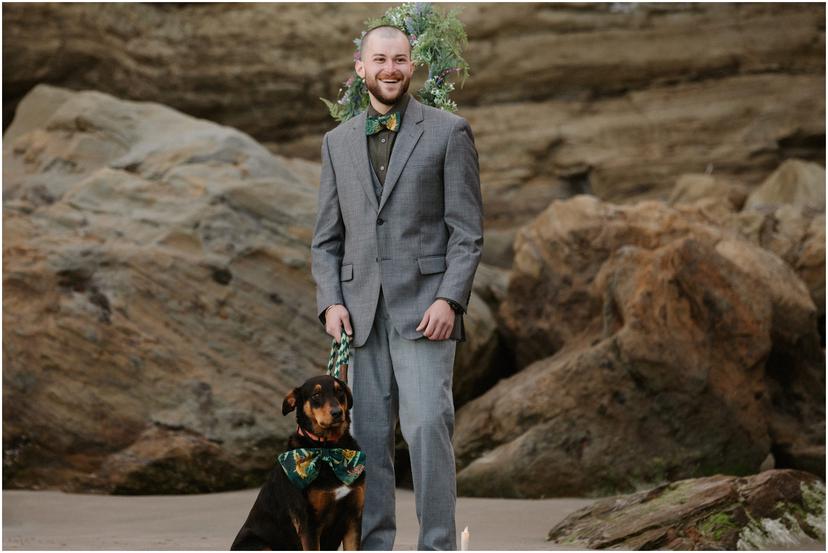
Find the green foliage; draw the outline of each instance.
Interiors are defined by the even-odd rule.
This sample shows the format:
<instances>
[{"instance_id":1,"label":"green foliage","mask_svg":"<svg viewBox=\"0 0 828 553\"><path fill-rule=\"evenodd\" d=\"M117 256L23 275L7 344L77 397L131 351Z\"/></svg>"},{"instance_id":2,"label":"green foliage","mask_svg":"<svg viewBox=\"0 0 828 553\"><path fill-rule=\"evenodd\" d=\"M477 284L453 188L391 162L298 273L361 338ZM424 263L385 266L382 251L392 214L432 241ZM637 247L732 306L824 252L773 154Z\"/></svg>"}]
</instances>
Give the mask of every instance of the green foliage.
<instances>
[{"instance_id":1,"label":"green foliage","mask_svg":"<svg viewBox=\"0 0 828 553\"><path fill-rule=\"evenodd\" d=\"M704 535L712 538L717 541L721 540L724 535L728 532L738 531L740 528L731 515L725 512L720 512L709 516L698 524L699 531Z\"/></svg>"},{"instance_id":2,"label":"green foliage","mask_svg":"<svg viewBox=\"0 0 828 553\"><path fill-rule=\"evenodd\" d=\"M419 100L425 104L452 112L457 111L456 103L450 99L450 94L454 89L454 84L448 80L452 73L459 74L461 88L469 74L469 66L462 56L462 52L469 42L462 24L457 17L457 10L452 10L445 14L440 13L429 3L409 3L387 10L383 16L366 21L367 29L388 25L398 28L407 35L412 49L411 55L414 65L428 66L428 77L417 95ZM354 72L339 90L339 98L335 103L321 97L332 117L341 122L349 119L367 108L369 99L365 82ZM359 58L362 40L368 31L363 31L360 38L354 40L356 47L355 60Z\"/></svg>"}]
</instances>

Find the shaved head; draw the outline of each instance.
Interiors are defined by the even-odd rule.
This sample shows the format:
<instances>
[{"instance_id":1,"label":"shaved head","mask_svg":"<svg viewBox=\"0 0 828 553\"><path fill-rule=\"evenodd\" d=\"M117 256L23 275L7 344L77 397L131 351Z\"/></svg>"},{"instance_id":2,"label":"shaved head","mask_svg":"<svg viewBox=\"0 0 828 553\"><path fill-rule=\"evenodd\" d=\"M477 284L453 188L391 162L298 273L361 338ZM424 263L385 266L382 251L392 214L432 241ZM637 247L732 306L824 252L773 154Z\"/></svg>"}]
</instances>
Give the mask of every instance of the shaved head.
<instances>
[{"instance_id":1,"label":"shaved head","mask_svg":"<svg viewBox=\"0 0 828 553\"><path fill-rule=\"evenodd\" d=\"M409 46L408 51L410 58L410 44L407 36L404 32L397 28L392 26L378 26L368 31L362 39L360 50L360 59L364 60L365 53L369 51L369 37L377 37L387 39L394 39L401 36Z\"/></svg>"}]
</instances>

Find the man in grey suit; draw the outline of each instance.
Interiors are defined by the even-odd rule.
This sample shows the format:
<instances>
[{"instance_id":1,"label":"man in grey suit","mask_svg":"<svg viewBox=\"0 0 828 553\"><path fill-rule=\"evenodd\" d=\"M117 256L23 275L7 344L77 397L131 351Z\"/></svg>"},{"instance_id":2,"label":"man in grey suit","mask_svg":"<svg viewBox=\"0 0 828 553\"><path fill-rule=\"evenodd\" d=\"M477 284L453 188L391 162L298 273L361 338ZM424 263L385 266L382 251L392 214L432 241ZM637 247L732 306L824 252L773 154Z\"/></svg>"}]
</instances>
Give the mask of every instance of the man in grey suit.
<instances>
[{"instance_id":1,"label":"man in grey suit","mask_svg":"<svg viewBox=\"0 0 828 553\"><path fill-rule=\"evenodd\" d=\"M417 549L456 550L455 504L456 500L455 466L452 442L454 410L451 388L456 342L465 338L462 317L467 308L483 244L482 213L478 157L470 127L464 118L420 103L406 92L414 70L407 35L392 27L376 27L363 37L360 59L355 62L355 70L366 82L370 98L370 108L325 134L322 146L322 165L317 218L312 245L312 272L317 285L318 314L328 333L338 340L343 329L352 337L353 355L349 378L354 397L352 433L366 453L366 492L362 531L362 549L392 550L395 536L394 434L397 417L409 448L420 531Z\"/></svg>"}]
</instances>

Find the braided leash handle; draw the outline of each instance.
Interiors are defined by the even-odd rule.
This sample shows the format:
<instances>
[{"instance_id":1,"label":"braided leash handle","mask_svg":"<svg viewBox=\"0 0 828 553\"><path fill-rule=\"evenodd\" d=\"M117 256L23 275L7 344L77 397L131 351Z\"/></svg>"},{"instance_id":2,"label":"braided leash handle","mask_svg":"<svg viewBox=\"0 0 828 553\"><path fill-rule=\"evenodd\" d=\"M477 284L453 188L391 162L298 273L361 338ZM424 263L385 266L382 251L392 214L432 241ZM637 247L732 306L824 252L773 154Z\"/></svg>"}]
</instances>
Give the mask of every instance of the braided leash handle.
<instances>
[{"instance_id":1,"label":"braided leash handle","mask_svg":"<svg viewBox=\"0 0 828 553\"><path fill-rule=\"evenodd\" d=\"M350 362L350 339L343 328L339 344L335 339L332 339L332 344L328 362L327 370L328 374L346 382L347 382L347 373Z\"/></svg>"}]
</instances>

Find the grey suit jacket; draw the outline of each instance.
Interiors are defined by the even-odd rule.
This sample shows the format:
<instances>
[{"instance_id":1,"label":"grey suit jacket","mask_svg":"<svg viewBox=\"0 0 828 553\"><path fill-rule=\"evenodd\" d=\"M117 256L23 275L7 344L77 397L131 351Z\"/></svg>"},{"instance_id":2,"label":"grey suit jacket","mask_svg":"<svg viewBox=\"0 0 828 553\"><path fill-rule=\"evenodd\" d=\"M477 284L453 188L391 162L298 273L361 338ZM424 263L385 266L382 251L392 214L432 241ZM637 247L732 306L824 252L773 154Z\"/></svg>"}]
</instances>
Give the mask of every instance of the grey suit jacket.
<instances>
[{"instance_id":1,"label":"grey suit jacket","mask_svg":"<svg viewBox=\"0 0 828 553\"><path fill-rule=\"evenodd\" d=\"M439 297L449 298L467 309L473 280L482 252L483 238L483 217L478 158L471 129L464 118L423 104L412 97L402 118L402 124L394 144L381 197L378 202L372 185L365 127L366 111L342 123L324 135L321 151L322 167L318 201L318 212L312 243L312 273L316 282L318 317L324 323L324 310L333 303L344 304L349 311L354 334L352 345L358 348L364 344L372 327L381 284L392 324L402 337L409 339L422 338L422 333L415 330L429 306ZM463 319L456 317L454 338Z\"/></svg>"}]
</instances>

